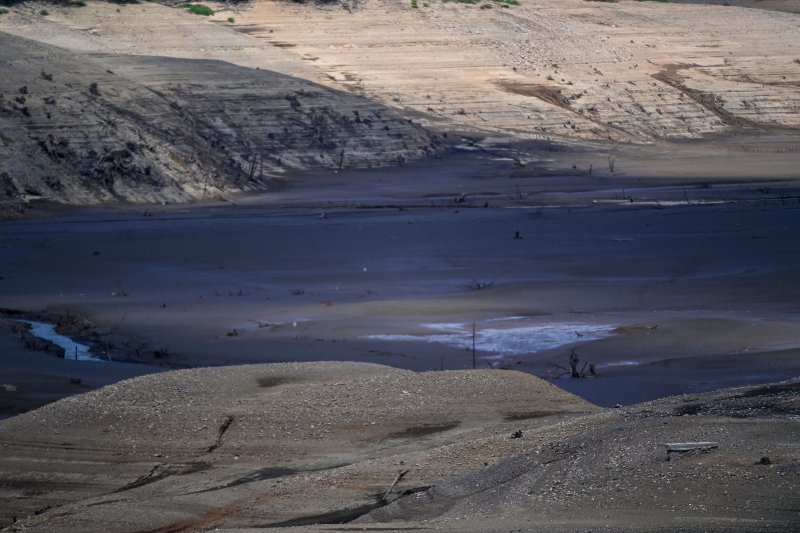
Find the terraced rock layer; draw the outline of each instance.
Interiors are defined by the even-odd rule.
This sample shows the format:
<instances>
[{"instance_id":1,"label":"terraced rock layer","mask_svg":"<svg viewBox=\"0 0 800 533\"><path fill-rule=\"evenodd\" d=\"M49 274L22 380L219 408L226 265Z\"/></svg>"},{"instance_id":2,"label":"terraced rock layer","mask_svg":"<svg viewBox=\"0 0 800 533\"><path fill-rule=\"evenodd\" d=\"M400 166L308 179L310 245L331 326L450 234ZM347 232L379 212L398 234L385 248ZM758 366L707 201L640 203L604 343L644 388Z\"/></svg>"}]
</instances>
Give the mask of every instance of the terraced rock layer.
<instances>
[{"instance_id":1,"label":"terraced rock layer","mask_svg":"<svg viewBox=\"0 0 800 533\"><path fill-rule=\"evenodd\" d=\"M280 179L301 172L392 165L441 152L443 142L429 131L466 132L491 147L499 142L558 139L574 142L655 143L720 136L796 135L800 125L800 14L738 7L763 4L752 1L724 7L720 2L680 3L619 1L615 3L527 0L514 6L493 0L471 4L390 0L364 0L348 13L337 3L254 2L244 5L213 3L214 17L197 17L182 9L150 3L126 5L93 2L84 8L53 7L45 18L33 4L18 4L0 19L4 75L1 83L0 194L17 205L35 197L77 204L113 200L168 201L220 196L221 192L260 189L281 185Z\"/></svg>"},{"instance_id":2,"label":"terraced rock layer","mask_svg":"<svg viewBox=\"0 0 800 533\"><path fill-rule=\"evenodd\" d=\"M704 135L800 127L800 43L796 29L800 18L795 14L717 5L698 5L628 1L601 3L578 0L524 0L516 6L485 0L474 5L436 2L412 4L393 0L366 0L349 16L331 11L275 2L257 2L240 14L235 29L265 40L314 65L335 84L395 107L428 115L431 124L444 123L477 130L511 133L524 138L559 136L578 139L648 142L661 139L691 139Z\"/></svg>"},{"instance_id":3,"label":"terraced rock layer","mask_svg":"<svg viewBox=\"0 0 800 533\"><path fill-rule=\"evenodd\" d=\"M261 190L282 186L286 173L394 165L438 153L445 146L440 138L395 113L362 98L274 72L241 67L218 61L76 53L0 32L0 61L4 70L0 87L0 198L8 209L33 198L76 204L120 201L157 203L219 197L231 191Z\"/></svg>"}]
</instances>

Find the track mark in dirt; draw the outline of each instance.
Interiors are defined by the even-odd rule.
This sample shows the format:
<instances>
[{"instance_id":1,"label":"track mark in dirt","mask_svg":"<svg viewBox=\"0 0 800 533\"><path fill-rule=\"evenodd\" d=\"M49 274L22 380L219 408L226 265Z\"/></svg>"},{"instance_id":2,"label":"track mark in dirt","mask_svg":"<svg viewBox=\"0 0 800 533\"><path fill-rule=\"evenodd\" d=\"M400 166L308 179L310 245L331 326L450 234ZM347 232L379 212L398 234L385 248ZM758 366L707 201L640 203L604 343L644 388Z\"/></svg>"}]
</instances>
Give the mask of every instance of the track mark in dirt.
<instances>
[{"instance_id":1,"label":"track mark in dirt","mask_svg":"<svg viewBox=\"0 0 800 533\"><path fill-rule=\"evenodd\" d=\"M717 74L713 72L706 72L706 74L725 80L732 79L738 82L770 87L800 87L800 82L797 81L785 80L778 81L774 80L760 80L745 72L740 72L734 76L726 77L727 76Z\"/></svg>"},{"instance_id":2,"label":"track mark in dirt","mask_svg":"<svg viewBox=\"0 0 800 533\"><path fill-rule=\"evenodd\" d=\"M91 503L86 504L86 508L107 505L124 501L127 501L126 498L116 498L118 499L107 500Z\"/></svg>"},{"instance_id":3,"label":"track mark in dirt","mask_svg":"<svg viewBox=\"0 0 800 533\"><path fill-rule=\"evenodd\" d=\"M723 107L724 103L718 95L691 88L685 85L686 76L681 75L680 71L699 66L692 64L680 64L665 64L659 73L650 75L655 79L670 86L684 94L699 105L717 117L726 125L754 128L760 128L762 126L752 121L734 115Z\"/></svg>"},{"instance_id":4,"label":"track mark in dirt","mask_svg":"<svg viewBox=\"0 0 800 533\"><path fill-rule=\"evenodd\" d=\"M221 446L223 438L225 434L233 422L235 418L231 415L226 415L218 430L218 434L215 440L215 442L205 449L203 453L209 453L215 450Z\"/></svg>"},{"instance_id":5,"label":"track mark in dirt","mask_svg":"<svg viewBox=\"0 0 800 533\"><path fill-rule=\"evenodd\" d=\"M295 382L296 380L290 378L280 377L273 377L263 377L256 380L260 388L269 388L274 387L285 384Z\"/></svg>"},{"instance_id":6,"label":"track mark in dirt","mask_svg":"<svg viewBox=\"0 0 800 533\"><path fill-rule=\"evenodd\" d=\"M382 500L375 503L370 503L355 507L343 509L317 515L313 515L274 523L262 524L254 527L261 528L267 528L290 527L305 526L323 524L343 524L351 522L369 512L384 506L388 503Z\"/></svg>"},{"instance_id":7,"label":"track mark in dirt","mask_svg":"<svg viewBox=\"0 0 800 533\"><path fill-rule=\"evenodd\" d=\"M530 419L541 418L558 414L562 414L562 413L551 411L530 411L528 412L518 412L508 413L504 414L503 419L507 421L524 420Z\"/></svg>"},{"instance_id":8,"label":"track mark in dirt","mask_svg":"<svg viewBox=\"0 0 800 533\"><path fill-rule=\"evenodd\" d=\"M531 84L520 83L502 80L504 81L497 81L496 85L503 90L510 93L528 97L535 97L547 103L573 112L571 105L575 97L569 97L563 94L562 89L553 85Z\"/></svg>"},{"instance_id":9,"label":"track mark in dirt","mask_svg":"<svg viewBox=\"0 0 800 533\"><path fill-rule=\"evenodd\" d=\"M767 385L769 386L753 388L740 396L744 398L753 398L763 396L770 396L788 393L794 395L800 395L800 383L790 383L786 384Z\"/></svg>"},{"instance_id":10,"label":"track mark in dirt","mask_svg":"<svg viewBox=\"0 0 800 533\"><path fill-rule=\"evenodd\" d=\"M441 424L413 426L391 434L386 438L408 438L421 437L431 435L438 433L444 432L459 426L460 422L456 421Z\"/></svg>"},{"instance_id":11,"label":"track mark in dirt","mask_svg":"<svg viewBox=\"0 0 800 533\"><path fill-rule=\"evenodd\" d=\"M184 494L196 494L215 491L234 487L240 485L253 482L279 478L294 475L300 471L288 468L272 467L262 469L236 479L224 484L189 492Z\"/></svg>"},{"instance_id":12,"label":"track mark in dirt","mask_svg":"<svg viewBox=\"0 0 800 533\"><path fill-rule=\"evenodd\" d=\"M112 492L112 494L127 491L153 483L174 475L185 475L206 470L212 467L209 463L201 462L192 462L193 463L157 464L152 467L150 471L132 482Z\"/></svg>"},{"instance_id":13,"label":"track mark in dirt","mask_svg":"<svg viewBox=\"0 0 800 533\"><path fill-rule=\"evenodd\" d=\"M135 533L178 533L184 531L195 531L207 527L212 524L234 512L239 509L233 507L223 507L197 517L189 519L164 526L146 530L141 530Z\"/></svg>"},{"instance_id":14,"label":"track mark in dirt","mask_svg":"<svg viewBox=\"0 0 800 533\"><path fill-rule=\"evenodd\" d=\"M535 84L519 83L506 80L495 81L495 85L506 92L523 96L536 98L551 105L558 107L594 124L606 130L613 130L624 134L628 134L625 130L613 125L594 118L573 107L573 104L585 94L581 92L570 95L566 95L563 89L555 85Z\"/></svg>"},{"instance_id":15,"label":"track mark in dirt","mask_svg":"<svg viewBox=\"0 0 800 533\"><path fill-rule=\"evenodd\" d=\"M721 416L733 418L763 418L778 419L793 418L800 414L800 384L794 383L787 383L753 388L741 394L716 400L712 402L690 402L676 407L673 411L673 416Z\"/></svg>"},{"instance_id":16,"label":"track mark in dirt","mask_svg":"<svg viewBox=\"0 0 800 533\"><path fill-rule=\"evenodd\" d=\"M263 32L268 33L268 31L263 26L259 25L237 25L232 27L233 30L239 33L248 34Z\"/></svg>"}]
</instances>

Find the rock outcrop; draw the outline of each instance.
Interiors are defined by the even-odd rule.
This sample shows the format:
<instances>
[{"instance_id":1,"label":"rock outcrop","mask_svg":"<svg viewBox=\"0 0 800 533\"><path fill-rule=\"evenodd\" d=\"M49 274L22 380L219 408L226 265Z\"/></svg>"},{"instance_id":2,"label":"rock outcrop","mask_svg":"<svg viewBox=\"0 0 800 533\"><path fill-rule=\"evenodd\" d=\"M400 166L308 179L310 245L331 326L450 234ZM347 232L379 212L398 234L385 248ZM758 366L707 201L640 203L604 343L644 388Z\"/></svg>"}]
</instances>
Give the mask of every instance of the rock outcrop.
<instances>
[{"instance_id":1,"label":"rock outcrop","mask_svg":"<svg viewBox=\"0 0 800 533\"><path fill-rule=\"evenodd\" d=\"M274 72L240 67L220 61L76 53L7 34L0 34L0 62L3 66L0 96L0 200L8 207L21 207L25 201L37 199L70 204L89 204L118 201L155 203L215 198L230 192L268 189L282 186L288 173L364 168L402 164L406 161L437 154L446 146L442 139L394 112L357 96Z\"/></svg>"}]
</instances>

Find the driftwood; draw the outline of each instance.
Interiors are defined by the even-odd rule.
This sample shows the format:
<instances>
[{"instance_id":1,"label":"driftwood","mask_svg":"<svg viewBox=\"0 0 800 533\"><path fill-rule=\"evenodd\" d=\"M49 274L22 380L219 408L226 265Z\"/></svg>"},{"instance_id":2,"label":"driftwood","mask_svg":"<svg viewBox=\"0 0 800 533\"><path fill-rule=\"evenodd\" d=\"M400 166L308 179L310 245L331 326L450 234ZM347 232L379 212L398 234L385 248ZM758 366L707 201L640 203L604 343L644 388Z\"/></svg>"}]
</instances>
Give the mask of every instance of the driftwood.
<instances>
[{"instance_id":1,"label":"driftwood","mask_svg":"<svg viewBox=\"0 0 800 533\"><path fill-rule=\"evenodd\" d=\"M682 442L680 443L664 443L667 453L667 460L673 460L687 453L704 453L718 448L718 442Z\"/></svg>"},{"instance_id":2,"label":"driftwood","mask_svg":"<svg viewBox=\"0 0 800 533\"><path fill-rule=\"evenodd\" d=\"M391 485L384 495L382 496L381 501L386 502L389 495L392 491L396 485L408 472L408 469L399 471Z\"/></svg>"}]
</instances>

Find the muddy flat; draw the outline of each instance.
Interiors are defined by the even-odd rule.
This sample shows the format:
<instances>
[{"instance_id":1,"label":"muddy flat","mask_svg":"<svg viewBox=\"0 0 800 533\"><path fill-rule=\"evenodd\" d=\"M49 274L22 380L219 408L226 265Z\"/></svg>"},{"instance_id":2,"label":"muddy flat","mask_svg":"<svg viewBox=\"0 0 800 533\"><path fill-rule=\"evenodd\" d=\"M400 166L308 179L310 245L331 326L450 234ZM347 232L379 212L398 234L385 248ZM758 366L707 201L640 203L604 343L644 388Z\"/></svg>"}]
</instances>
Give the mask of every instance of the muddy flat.
<instances>
[{"instance_id":1,"label":"muddy flat","mask_svg":"<svg viewBox=\"0 0 800 533\"><path fill-rule=\"evenodd\" d=\"M628 376L628 387L609 389L607 398L592 397L604 406L730 384L729 364L741 379L792 378L799 342L797 326L797 265L800 264L795 236L799 206L788 186L639 190L525 196L521 201L492 192L491 187L509 183L508 177L476 182L486 187L485 194L458 204L442 190L439 198L418 199L388 208L320 205L317 208L275 208L263 203L185 210L90 212L8 222L2 226L4 307L35 313L48 310L58 320L73 315L89 320L86 332L74 327L112 360L185 366L342 359L375 362L413 370L471 369L472 323L476 327L475 366L524 367L544 377L566 364L571 349L606 376ZM663 364L678 370L675 384L664 381L656 389L636 385L638 376L654 370L661 377ZM692 369L697 379L682 379L681 373L712 357L722 366L716 372ZM536 200L547 195L574 206L549 207Z\"/></svg>"}]
</instances>

